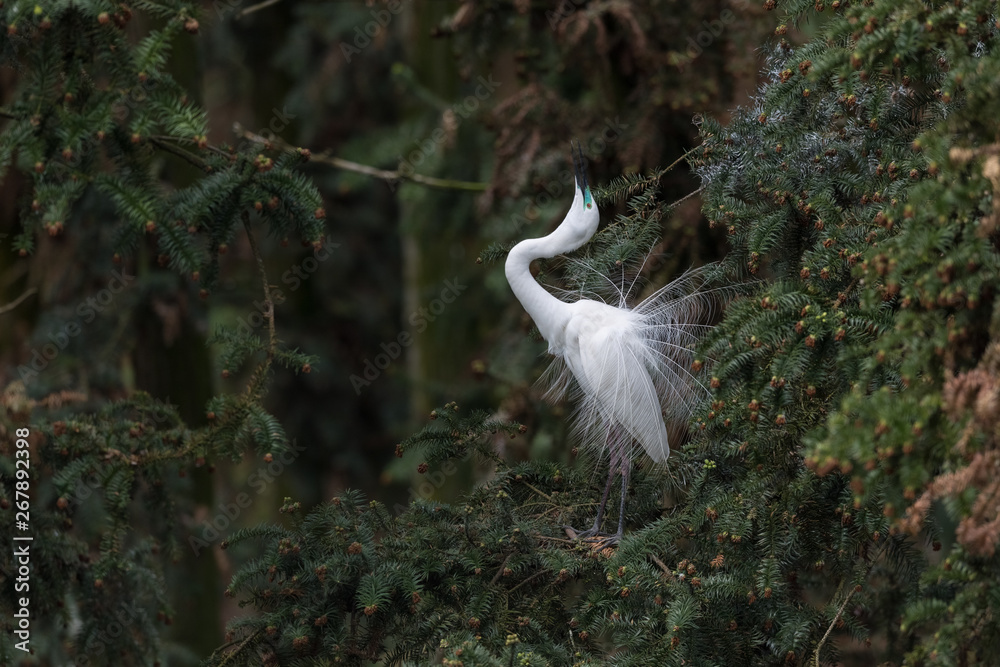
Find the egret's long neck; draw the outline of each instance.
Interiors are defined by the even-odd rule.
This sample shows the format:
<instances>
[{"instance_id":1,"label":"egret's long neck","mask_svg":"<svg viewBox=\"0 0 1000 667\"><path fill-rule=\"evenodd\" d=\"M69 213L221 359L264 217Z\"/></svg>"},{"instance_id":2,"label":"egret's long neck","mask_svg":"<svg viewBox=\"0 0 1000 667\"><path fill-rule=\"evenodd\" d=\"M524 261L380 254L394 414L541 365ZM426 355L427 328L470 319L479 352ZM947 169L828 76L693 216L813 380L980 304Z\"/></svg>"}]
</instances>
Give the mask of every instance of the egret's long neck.
<instances>
[{"instance_id":1,"label":"egret's long neck","mask_svg":"<svg viewBox=\"0 0 1000 667\"><path fill-rule=\"evenodd\" d=\"M546 237L521 241L509 252L505 265L505 274L514 294L535 323L543 337L552 345L558 337L558 332L564 328L569 316L566 304L545 290L530 274L530 264L534 259L551 257L577 249L586 243L593 231L584 236L564 223Z\"/></svg>"}]
</instances>

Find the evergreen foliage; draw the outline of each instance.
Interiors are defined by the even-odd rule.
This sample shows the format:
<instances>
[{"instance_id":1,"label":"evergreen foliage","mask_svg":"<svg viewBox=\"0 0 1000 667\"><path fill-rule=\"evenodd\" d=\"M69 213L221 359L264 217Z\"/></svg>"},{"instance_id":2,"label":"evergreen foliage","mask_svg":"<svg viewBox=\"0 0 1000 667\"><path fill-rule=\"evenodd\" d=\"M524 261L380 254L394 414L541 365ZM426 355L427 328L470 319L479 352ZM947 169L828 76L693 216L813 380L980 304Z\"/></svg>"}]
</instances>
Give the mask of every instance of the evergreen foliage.
<instances>
[{"instance_id":1,"label":"evergreen foliage","mask_svg":"<svg viewBox=\"0 0 1000 667\"><path fill-rule=\"evenodd\" d=\"M764 531L748 561L778 557L774 637L808 627L807 618L817 611L803 591L838 584L838 590L804 636L812 643L826 624L844 622L858 638L882 629L887 641L887 657L913 664L986 664L1000 647L996 632L956 610L974 608L982 618L997 614L996 421L982 410L995 399L996 294L998 263L990 157L995 133L998 19L992 3L865 2L837 11L814 41L795 49L782 37L768 57L769 80L754 104L725 127L705 120L703 151L694 162L706 184L706 215L729 232L733 247L726 261L768 278L771 284L754 299L732 307L703 352L718 361L712 372L713 400L702 415L696 447L717 461L721 488L768 488L772 494L756 513L782 511L783 522ZM749 515L754 501L734 502L729 490L715 521L724 526ZM911 534L950 548L945 558L927 558L906 538ZM812 3L790 3L786 26L814 19ZM849 614L833 613L842 598L864 622L851 626ZM775 647L799 655L800 648L786 640ZM944 500L941 512L929 513L933 500ZM759 598L759 587L746 580L748 590ZM812 562L821 573L806 575Z\"/></svg>"},{"instance_id":2,"label":"evergreen foliage","mask_svg":"<svg viewBox=\"0 0 1000 667\"><path fill-rule=\"evenodd\" d=\"M325 213L316 186L295 170L310 157L306 150L277 152L265 143L246 141L237 146L211 146L206 142L206 115L169 73L170 49L198 31L196 3L173 1L124 3L96 0L81 2L0 3L3 61L21 70L20 86L2 112L0 175L12 168L29 176L22 188L21 231L14 240L14 252L26 258L37 249L37 235L115 238L113 248L100 247L104 273L119 265L131 281L149 257L200 284L203 299L217 283L220 257L236 234L247 234L262 271L264 267L253 235L263 230L280 238L298 237L308 244L322 245ZM0 464L0 533L16 535L13 507L25 480L31 491L31 589L18 594L8 578L17 569L11 548L0 561L5 580L0 662L11 665L24 654L15 649L18 599L28 592L33 633L30 645L38 657L60 664L72 659L91 664L153 664L168 651L159 635L174 616L166 581L166 567L190 547L179 539L177 520L190 503L187 470L224 457L238 459L251 449L269 460L289 445L281 425L260 405L274 363L307 373L317 359L281 345L275 331L270 286L263 274L268 334L264 339L235 331L218 332L226 376L246 363L252 371L244 394L215 396L205 408L207 426L185 424L175 408L140 391L100 406L78 391L47 392L36 365L22 364L3 394L4 455ZM32 425L30 478L16 476L12 434L27 423ZM160 177L166 163L186 173L187 186L164 187ZM103 211L111 222L94 232L94 210ZM48 421L32 418L44 409L54 414ZM125 31L136 23L143 35Z\"/></svg>"},{"instance_id":3,"label":"evergreen foliage","mask_svg":"<svg viewBox=\"0 0 1000 667\"><path fill-rule=\"evenodd\" d=\"M113 202L119 218L115 250L117 262L137 248L144 234L153 236L161 263L195 275L210 290L217 274L219 247L232 238L244 215L252 211L269 232L285 239L294 234L312 243L321 243L324 210L316 187L294 171L297 164L308 160L308 152L272 154L267 144L248 142L239 147L208 147L205 116L165 68L171 47L184 31L197 33L194 4L187 2L141 2L138 7L164 19L132 48L123 29L132 21L132 10L124 4L99 0L77 3L11 4L0 8L0 18L7 27L4 56L31 72L20 93L3 113L9 119L0 135L0 168L6 170L12 163L33 177L33 186L16 250L24 257L34 248L33 236L42 232L55 236L64 232L72 207L93 188ZM189 186L165 193L154 184L154 160L165 152L177 156L206 173Z\"/></svg>"}]
</instances>

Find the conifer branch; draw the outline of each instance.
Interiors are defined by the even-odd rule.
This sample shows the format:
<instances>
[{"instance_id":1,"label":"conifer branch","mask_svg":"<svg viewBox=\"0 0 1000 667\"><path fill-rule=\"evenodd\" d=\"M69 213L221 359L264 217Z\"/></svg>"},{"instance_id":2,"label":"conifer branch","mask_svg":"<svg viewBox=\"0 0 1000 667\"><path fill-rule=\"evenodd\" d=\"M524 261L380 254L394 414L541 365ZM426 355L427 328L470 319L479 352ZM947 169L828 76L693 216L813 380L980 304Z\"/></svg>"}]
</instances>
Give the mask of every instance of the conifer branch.
<instances>
[{"instance_id":1,"label":"conifer branch","mask_svg":"<svg viewBox=\"0 0 1000 667\"><path fill-rule=\"evenodd\" d=\"M657 187L661 178L701 146L698 146L687 151L666 167L650 171L644 176L637 173L627 173L614 179L605 187L597 188L596 193L599 202L603 200L616 200L622 196L629 198ZM650 194L639 199L651 206L655 201L655 197Z\"/></svg>"},{"instance_id":2,"label":"conifer branch","mask_svg":"<svg viewBox=\"0 0 1000 667\"><path fill-rule=\"evenodd\" d=\"M348 171L362 174L388 182L403 181L409 181L434 188L449 190L476 191L486 191L488 183L445 179L417 174L404 174L399 171L392 171L380 169L341 158L336 156L330 155L328 151L311 154L310 160ZM239 136L254 142L274 146L281 150L295 152L297 148L278 138L269 140L255 133L243 129L241 125L236 124L234 129Z\"/></svg>"},{"instance_id":3,"label":"conifer branch","mask_svg":"<svg viewBox=\"0 0 1000 667\"><path fill-rule=\"evenodd\" d=\"M460 419L452 403L435 426L404 442L423 446L434 463L473 454L498 463L495 484L475 486L467 503L412 503L395 514L351 491L285 526L237 530L238 541L264 539L263 551L239 569L232 585L259 614L238 622L208 663L233 667L269 662L405 663L429 656L478 664L627 663L822 664L822 646L865 624L845 612L855 593L876 617L903 620L869 629L886 653L911 662L925 656L1000 653L1000 635L989 632L996 540L993 462L973 477L967 458L997 449L995 337L989 324L1000 279L997 245L1000 153L990 122L1000 111L992 84L1000 75L992 14L996 2L928 3L917 27L906 8L867 2L849 17L799 0L787 6L789 27L822 16L816 39L769 46L759 94L723 126L708 115L699 120L700 142L665 168L622 175L594 193L599 202L624 201L624 209L565 270L566 293L622 295L625 279L650 273L643 257L660 242L662 219L699 193L704 216L727 233L728 252L716 274L756 274L753 299L729 298L702 354L712 380L684 453L676 453L663 477L637 479L629 524L641 527L614 552L601 540L551 537L593 515L588 470L532 460L508 467L485 434L517 431L484 411ZM60 532L39 530L31 568L52 574L54 593L32 601L36 618L57 617L66 593L79 603L81 626L73 635L81 650L101 644L119 663L155 662L163 651L148 611L170 607L157 547L176 538L175 488L164 475L252 449L274 451L289 443L281 424L260 405L275 365L308 371L305 356L276 337L275 298L250 222L278 239L296 235L320 248L326 212L318 188L297 169L311 153L237 128L243 149L206 145L207 113L185 99L169 55L177 34L199 28L181 0L140 0L128 42L118 34L130 9L103 16L73 8L91 3L57 3L35 18L19 3L0 3L9 38L4 50L27 74L9 106L0 106L0 171L22 170L24 228L12 249L28 256L40 236L97 211L81 173L89 173L118 210L116 251L144 252L155 239L160 261L211 286L219 280L219 257L242 221L264 285L268 330L219 333L225 369L252 366L245 393L214 396L206 407L207 427L190 426L177 409L138 392L89 414L103 393L54 391L57 368L90 367L80 350L115 347L134 323L100 318L83 335L28 396L24 383L39 374L69 331L39 339L17 382L0 392L0 426L39 408L75 415L39 427L31 454L39 496L59 499L32 510ZM553 60L587 34L635 47L633 64L660 62L645 29L686 39L685 27L720 25L710 12L658 23L655 0L548 13L535 60ZM542 155L542 136L568 114L559 88L528 84L499 105L498 181L513 182ZM313 158L325 166L381 180L449 190L483 191L486 184L416 175L402 162L388 171L323 152ZM914 541L897 533L901 513L956 544L947 561L931 565ZM539 3L505 0L473 13L471 2L445 21L470 30ZM605 153L613 165L667 118L638 108L622 115L639 126ZM172 155L202 172L191 184L157 187L163 175L143 147ZM705 185L668 206L660 184L683 161ZM115 595L139 599L131 631L108 639ZM820 610L806 603L793 575L804 573L835 590ZM943 489L948 522L928 514L915 488ZM25 261L0 276L5 299L21 294ZM404 64L407 85L440 112L446 108ZM236 19L276 6L281 0L241 0ZM166 519L141 526L132 510L147 502ZM594 105L583 99L570 121L585 128ZM509 247L499 241L482 254L488 262L502 258ZM89 509L71 525L73 509L100 488ZM0 310L16 318L29 292ZM11 500L10 476L0 483L0 505ZM976 505L947 500L977 491ZM214 540L188 541L197 554ZM955 447L956 424L971 416ZM510 219L520 230L528 213ZM13 572L9 552L0 570Z\"/></svg>"}]
</instances>

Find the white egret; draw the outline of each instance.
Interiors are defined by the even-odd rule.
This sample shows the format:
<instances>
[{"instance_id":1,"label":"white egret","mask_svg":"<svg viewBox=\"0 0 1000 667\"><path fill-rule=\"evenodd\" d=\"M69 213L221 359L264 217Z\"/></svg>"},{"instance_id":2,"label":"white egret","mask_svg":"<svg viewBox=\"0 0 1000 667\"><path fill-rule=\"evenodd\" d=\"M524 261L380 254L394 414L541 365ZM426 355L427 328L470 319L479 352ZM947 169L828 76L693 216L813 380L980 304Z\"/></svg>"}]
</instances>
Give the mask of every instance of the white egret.
<instances>
[{"instance_id":1,"label":"white egret","mask_svg":"<svg viewBox=\"0 0 1000 667\"><path fill-rule=\"evenodd\" d=\"M630 290L618 289L619 304L583 298L567 303L545 290L530 274L531 261L571 252L585 245L597 231L600 214L587 183L582 151L575 155L576 189L571 208L557 228L546 237L525 240L512 247L505 264L505 274L514 294L531 317L555 359L543 379L551 384L546 397L559 398L569 392L575 400L574 434L582 446L608 453L610 467L607 481L593 526L577 537L601 537L615 544L623 535L625 501L632 458L640 452L637 444L656 463L666 462L670 451L669 431L680 432L699 393L705 391L692 375L693 343L705 327L701 324L709 308L700 272L690 271L631 308L626 302ZM614 476L621 472L622 490L617 534L610 535L599 531ZM665 418L675 427L668 430Z\"/></svg>"}]
</instances>

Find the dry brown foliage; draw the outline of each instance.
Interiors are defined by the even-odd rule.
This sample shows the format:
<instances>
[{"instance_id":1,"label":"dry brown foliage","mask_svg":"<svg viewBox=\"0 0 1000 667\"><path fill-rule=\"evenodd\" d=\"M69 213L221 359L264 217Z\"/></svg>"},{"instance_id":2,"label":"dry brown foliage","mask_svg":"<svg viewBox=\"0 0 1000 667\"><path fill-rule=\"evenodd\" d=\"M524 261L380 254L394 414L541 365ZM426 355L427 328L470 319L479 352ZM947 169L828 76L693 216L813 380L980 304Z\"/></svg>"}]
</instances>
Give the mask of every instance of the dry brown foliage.
<instances>
[{"instance_id":1,"label":"dry brown foliage","mask_svg":"<svg viewBox=\"0 0 1000 667\"><path fill-rule=\"evenodd\" d=\"M1000 449L997 444L1000 431L1000 380L996 371L1000 365L1000 344L993 341L977 368L948 378L942 393L945 413L954 421L968 420L960 438L954 445L955 451L967 460L967 464L957 470L939 475L932 480L901 521L901 528L911 533L918 532L934 500L956 496L971 488L976 489L977 495L969 514L961 519L956 532L957 540L973 555L989 557L995 553L1000 536ZM976 451L970 451L974 441Z\"/></svg>"}]
</instances>

